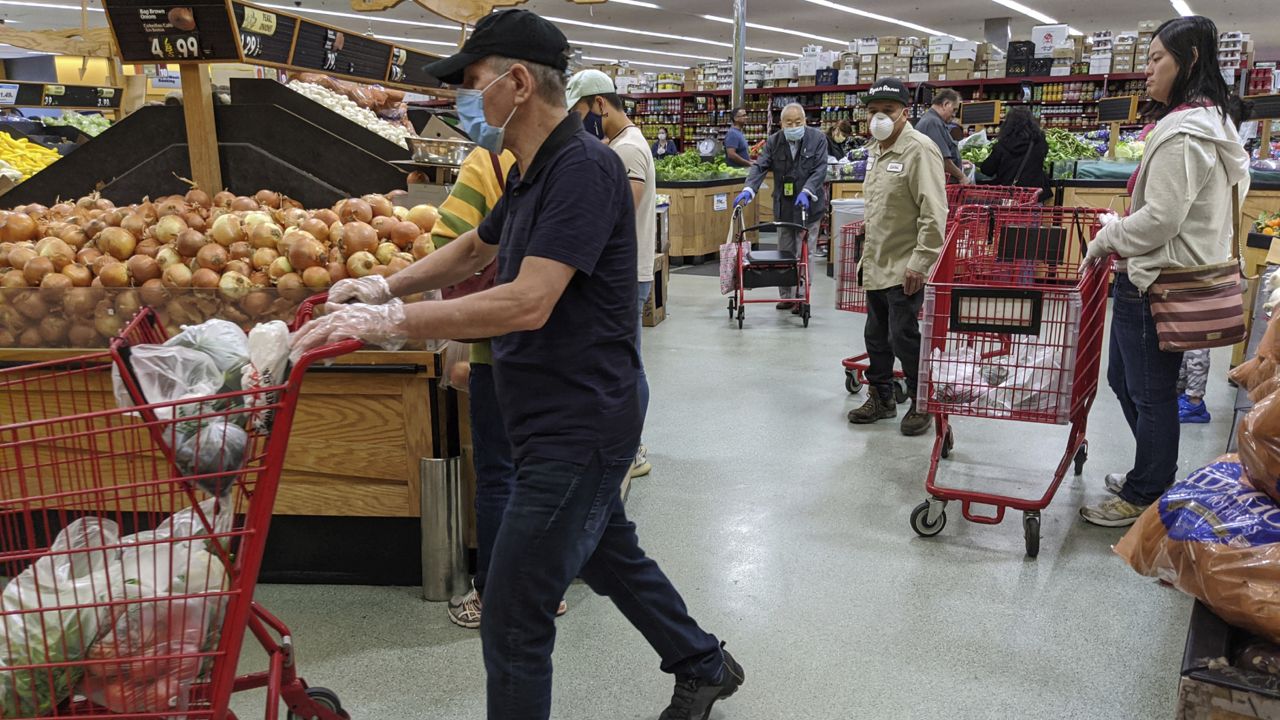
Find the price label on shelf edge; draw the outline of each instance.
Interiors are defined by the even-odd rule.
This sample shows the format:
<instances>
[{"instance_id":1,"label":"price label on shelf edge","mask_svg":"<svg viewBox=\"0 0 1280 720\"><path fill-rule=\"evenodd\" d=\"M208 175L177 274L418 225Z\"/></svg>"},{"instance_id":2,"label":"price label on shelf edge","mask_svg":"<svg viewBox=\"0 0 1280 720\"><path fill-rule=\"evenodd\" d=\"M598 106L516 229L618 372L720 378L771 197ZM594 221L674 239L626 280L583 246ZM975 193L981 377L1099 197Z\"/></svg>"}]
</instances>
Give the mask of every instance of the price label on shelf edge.
<instances>
[{"instance_id":1,"label":"price label on shelf edge","mask_svg":"<svg viewBox=\"0 0 1280 720\"><path fill-rule=\"evenodd\" d=\"M196 60L200 58L200 52L199 37L193 33L184 35L152 37L150 43L152 58L167 60Z\"/></svg>"}]
</instances>

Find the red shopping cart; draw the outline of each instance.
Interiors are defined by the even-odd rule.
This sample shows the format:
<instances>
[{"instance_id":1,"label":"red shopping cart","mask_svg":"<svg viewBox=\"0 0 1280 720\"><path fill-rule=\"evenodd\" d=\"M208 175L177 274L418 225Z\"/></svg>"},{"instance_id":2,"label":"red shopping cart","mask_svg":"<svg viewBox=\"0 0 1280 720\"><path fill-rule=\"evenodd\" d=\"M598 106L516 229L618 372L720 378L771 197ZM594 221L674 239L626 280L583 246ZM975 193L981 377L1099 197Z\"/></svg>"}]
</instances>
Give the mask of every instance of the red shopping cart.
<instances>
[{"instance_id":1,"label":"red shopping cart","mask_svg":"<svg viewBox=\"0 0 1280 720\"><path fill-rule=\"evenodd\" d=\"M964 517L974 523L999 524L1008 508L1022 511L1027 556L1037 557L1040 538L1040 511L1048 506L1073 461L1078 476L1087 458L1086 424L1097 391L1104 322L1108 267L1101 262L1079 269L1086 246L1098 230L1103 210L1080 208L1002 207L963 209L952 222L946 244L926 286L919 399L924 410L936 414L936 434L926 484L929 498L911 512L911 526L920 536L935 536L945 527L947 502L960 501ZM963 416L1071 426L1066 449L1043 496L1029 499L944 487L937 483L940 460L950 458L955 441L951 417ZM974 506L995 508L991 514L980 513Z\"/></svg>"},{"instance_id":2,"label":"red shopping cart","mask_svg":"<svg viewBox=\"0 0 1280 720\"><path fill-rule=\"evenodd\" d=\"M837 277L836 310L864 314L868 311L866 290L861 285L858 269L865 237L863 221L854 221L841 227L840 256L836 271ZM848 393L857 394L865 383L865 374L869 367L869 357L866 353L846 358L841 362L845 372L845 387ZM909 397L904 374L900 371L894 371L894 394L896 403L905 403Z\"/></svg>"},{"instance_id":3,"label":"red shopping cart","mask_svg":"<svg viewBox=\"0 0 1280 720\"><path fill-rule=\"evenodd\" d=\"M253 599L303 374L311 364L359 349L359 341L341 342L307 352L275 386L146 404L128 359L139 345L165 340L165 331L151 310L144 308L104 353L0 369L0 574L9 578L0 613L0 717L235 718L228 708L232 692L266 688L265 718L275 720L282 699L291 718L348 719L333 692L309 686L298 676L290 630ZM246 630L252 633L269 656L269 670L237 677L235 673ZM119 409L112 395L112 367L137 405Z\"/></svg>"},{"instance_id":4,"label":"red shopping cart","mask_svg":"<svg viewBox=\"0 0 1280 720\"><path fill-rule=\"evenodd\" d=\"M739 329L743 328L746 304L776 303L798 305L804 328L808 327L811 316L811 283L809 259L807 213L801 209L801 224L775 221L744 228L742 205L738 205L734 207L732 221L738 229L736 233L737 258L736 263L735 288L729 299L728 310L731 320L736 315ZM780 230L785 228L797 232L798 255L778 250L752 250L751 234L767 229ZM795 297L747 298L746 291L750 289L775 288L795 288L799 294Z\"/></svg>"},{"instance_id":5,"label":"red shopping cart","mask_svg":"<svg viewBox=\"0 0 1280 720\"><path fill-rule=\"evenodd\" d=\"M1019 206L1036 204L1042 189L1017 186L975 185L948 184L946 188L948 207L953 212L959 208L967 205L984 206Z\"/></svg>"}]
</instances>

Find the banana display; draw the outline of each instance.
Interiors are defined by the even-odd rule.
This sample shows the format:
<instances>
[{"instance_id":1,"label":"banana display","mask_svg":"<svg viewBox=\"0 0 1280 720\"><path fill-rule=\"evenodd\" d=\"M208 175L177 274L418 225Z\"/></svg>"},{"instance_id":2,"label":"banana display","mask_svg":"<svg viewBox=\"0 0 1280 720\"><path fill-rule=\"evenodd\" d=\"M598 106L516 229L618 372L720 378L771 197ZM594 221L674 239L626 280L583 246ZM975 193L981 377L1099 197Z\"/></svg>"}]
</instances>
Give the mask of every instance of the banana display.
<instances>
[{"instance_id":1,"label":"banana display","mask_svg":"<svg viewBox=\"0 0 1280 720\"><path fill-rule=\"evenodd\" d=\"M48 166L60 157L57 151L50 149L26 139L15 139L7 133L0 131L0 159L22 174L24 180Z\"/></svg>"}]
</instances>

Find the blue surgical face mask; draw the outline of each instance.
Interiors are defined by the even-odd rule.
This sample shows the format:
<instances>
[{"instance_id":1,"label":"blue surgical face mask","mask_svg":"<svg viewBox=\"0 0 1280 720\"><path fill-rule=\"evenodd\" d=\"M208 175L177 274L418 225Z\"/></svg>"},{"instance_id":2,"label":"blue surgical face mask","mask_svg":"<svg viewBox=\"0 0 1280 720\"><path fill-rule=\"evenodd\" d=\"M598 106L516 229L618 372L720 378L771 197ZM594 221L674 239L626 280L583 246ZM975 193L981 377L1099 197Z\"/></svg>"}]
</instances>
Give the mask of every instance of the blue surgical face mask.
<instances>
[{"instance_id":1,"label":"blue surgical face mask","mask_svg":"<svg viewBox=\"0 0 1280 720\"><path fill-rule=\"evenodd\" d=\"M801 140L804 134L805 129L804 125L799 127L790 127L783 130L786 139L791 142L795 142Z\"/></svg>"},{"instance_id":2,"label":"blue surgical face mask","mask_svg":"<svg viewBox=\"0 0 1280 720\"><path fill-rule=\"evenodd\" d=\"M485 116L483 95L510 71L496 78L482 90L464 89L457 89L456 106L461 128L479 147L495 153L501 153L503 149L503 142L506 126L514 115L518 106L513 108L506 121L499 127L494 127L488 124Z\"/></svg>"}]
</instances>

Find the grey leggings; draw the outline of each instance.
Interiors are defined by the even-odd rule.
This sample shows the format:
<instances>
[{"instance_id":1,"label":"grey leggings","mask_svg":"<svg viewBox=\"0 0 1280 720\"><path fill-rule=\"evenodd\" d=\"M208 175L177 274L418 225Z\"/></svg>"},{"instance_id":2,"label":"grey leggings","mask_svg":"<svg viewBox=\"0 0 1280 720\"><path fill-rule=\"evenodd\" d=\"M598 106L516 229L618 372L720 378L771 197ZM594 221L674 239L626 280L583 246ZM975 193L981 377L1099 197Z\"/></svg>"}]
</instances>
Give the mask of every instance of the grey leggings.
<instances>
[{"instance_id":1,"label":"grey leggings","mask_svg":"<svg viewBox=\"0 0 1280 720\"><path fill-rule=\"evenodd\" d=\"M1189 397L1203 400L1206 391L1208 375L1210 367L1210 351L1206 349L1185 351L1179 376L1178 389Z\"/></svg>"}]
</instances>

